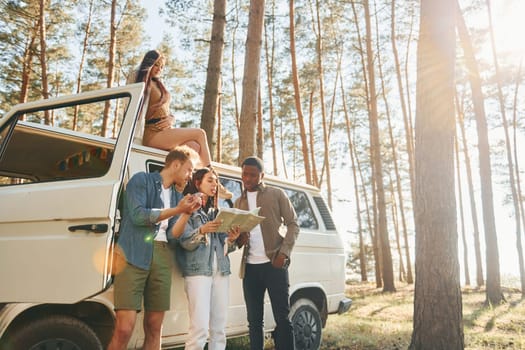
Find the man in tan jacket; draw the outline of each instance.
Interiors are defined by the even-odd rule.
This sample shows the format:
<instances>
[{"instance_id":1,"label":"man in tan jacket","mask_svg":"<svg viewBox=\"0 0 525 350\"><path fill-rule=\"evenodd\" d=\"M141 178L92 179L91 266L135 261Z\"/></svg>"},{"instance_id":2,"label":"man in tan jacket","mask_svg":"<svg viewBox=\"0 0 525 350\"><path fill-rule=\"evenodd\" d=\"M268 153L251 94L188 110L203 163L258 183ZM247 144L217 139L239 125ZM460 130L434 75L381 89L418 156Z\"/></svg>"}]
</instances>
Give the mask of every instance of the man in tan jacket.
<instances>
[{"instance_id":1,"label":"man in tan jacket","mask_svg":"<svg viewBox=\"0 0 525 350\"><path fill-rule=\"evenodd\" d=\"M266 218L250 232L243 232L237 242L240 247L244 246L241 270L241 275L249 325L250 350L262 350L264 343L263 327L264 311L264 296L267 289L269 295L276 326L273 334L276 350L289 350L294 349L292 325L288 317L290 308L289 301L289 284L288 267L292 250L299 231L296 213L288 197L282 189L267 186L262 182L264 175L264 169L262 160L256 157L247 157L242 164L242 180L244 187L241 197L236 200L234 207L245 210L252 210L260 207L259 215ZM284 239L279 233L279 229L282 224L287 227Z\"/></svg>"}]
</instances>

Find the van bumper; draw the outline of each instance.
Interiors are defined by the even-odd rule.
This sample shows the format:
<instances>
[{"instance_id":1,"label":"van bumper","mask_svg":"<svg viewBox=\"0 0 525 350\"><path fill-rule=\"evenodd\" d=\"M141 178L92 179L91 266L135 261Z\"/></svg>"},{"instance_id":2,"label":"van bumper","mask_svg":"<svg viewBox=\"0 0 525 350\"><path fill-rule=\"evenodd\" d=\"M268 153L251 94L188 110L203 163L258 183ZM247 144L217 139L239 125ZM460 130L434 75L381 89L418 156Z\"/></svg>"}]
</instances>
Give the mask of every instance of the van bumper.
<instances>
[{"instance_id":1,"label":"van bumper","mask_svg":"<svg viewBox=\"0 0 525 350\"><path fill-rule=\"evenodd\" d=\"M338 314L342 314L348 311L352 303L352 300L349 298L345 298L339 302L338 310L337 312Z\"/></svg>"}]
</instances>

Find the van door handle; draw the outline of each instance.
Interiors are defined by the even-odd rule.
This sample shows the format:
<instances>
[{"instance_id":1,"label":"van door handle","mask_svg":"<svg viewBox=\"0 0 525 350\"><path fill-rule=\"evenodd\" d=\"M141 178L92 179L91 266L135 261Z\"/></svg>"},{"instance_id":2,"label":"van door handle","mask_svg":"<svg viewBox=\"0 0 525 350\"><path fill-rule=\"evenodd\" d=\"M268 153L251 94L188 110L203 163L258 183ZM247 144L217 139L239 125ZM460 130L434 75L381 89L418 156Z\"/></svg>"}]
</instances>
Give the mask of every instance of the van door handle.
<instances>
[{"instance_id":1,"label":"van door handle","mask_svg":"<svg viewBox=\"0 0 525 350\"><path fill-rule=\"evenodd\" d=\"M84 225L79 225L67 227L70 232L74 232L79 230L82 231L90 231L96 233L104 233L108 231L108 225L106 224L88 224Z\"/></svg>"}]
</instances>

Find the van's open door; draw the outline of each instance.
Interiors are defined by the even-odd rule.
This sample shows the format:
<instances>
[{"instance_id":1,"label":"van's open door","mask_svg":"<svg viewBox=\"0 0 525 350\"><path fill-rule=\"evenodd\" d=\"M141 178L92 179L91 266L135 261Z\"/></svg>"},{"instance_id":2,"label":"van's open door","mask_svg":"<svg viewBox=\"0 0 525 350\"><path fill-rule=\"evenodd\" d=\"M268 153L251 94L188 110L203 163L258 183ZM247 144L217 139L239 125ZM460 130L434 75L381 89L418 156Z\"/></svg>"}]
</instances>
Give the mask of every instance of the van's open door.
<instances>
[{"instance_id":1,"label":"van's open door","mask_svg":"<svg viewBox=\"0 0 525 350\"><path fill-rule=\"evenodd\" d=\"M112 250L118 205L118 198L121 191L144 86L140 83L121 87L17 105L0 120L0 302L48 302L71 303L96 294L105 289L111 280ZM106 130L103 138L101 129Z\"/></svg>"}]
</instances>

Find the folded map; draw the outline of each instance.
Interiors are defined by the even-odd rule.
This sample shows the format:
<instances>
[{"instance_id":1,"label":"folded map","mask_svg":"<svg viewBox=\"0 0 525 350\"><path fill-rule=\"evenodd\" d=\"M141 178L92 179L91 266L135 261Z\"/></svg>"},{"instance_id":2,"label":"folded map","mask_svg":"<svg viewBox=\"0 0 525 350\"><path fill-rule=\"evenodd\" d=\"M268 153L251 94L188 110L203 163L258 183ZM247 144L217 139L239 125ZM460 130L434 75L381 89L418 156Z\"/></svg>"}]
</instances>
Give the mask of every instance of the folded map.
<instances>
[{"instance_id":1,"label":"folded map","mask_svg":"<svg viewBox=\"0 0 525 350\"><path fill-rule=\"evenodd\" d=\"M251 211L248 211L235 208L220 208L218 214L215 219L218 220L222 220L221 226L218 228L216 232L228 232L230 228L236 226L240 226L240 232L247 232L251 231L254 227L266 218L258 215L259 209L261 208L257 208Z\"/></svg>"}]
</instances>

